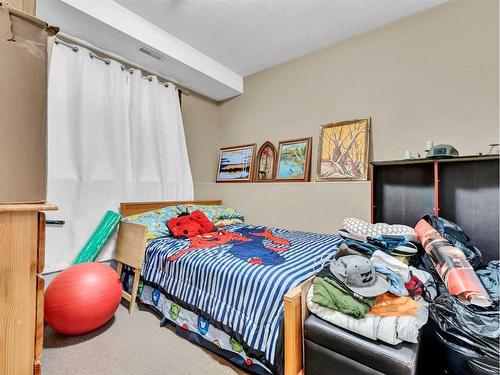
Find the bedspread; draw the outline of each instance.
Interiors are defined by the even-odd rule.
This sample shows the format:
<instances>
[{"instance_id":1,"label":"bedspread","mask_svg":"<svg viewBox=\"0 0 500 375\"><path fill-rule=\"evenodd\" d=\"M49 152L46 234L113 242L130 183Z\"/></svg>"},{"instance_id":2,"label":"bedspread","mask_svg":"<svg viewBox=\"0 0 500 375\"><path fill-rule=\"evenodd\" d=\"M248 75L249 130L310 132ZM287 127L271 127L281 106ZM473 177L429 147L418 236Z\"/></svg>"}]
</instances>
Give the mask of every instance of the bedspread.
<instances>
[{"instance_id":1,"label":"bedspread","mask_svg":"<svg viewBox=\"0 0 500 375\"><path fill-rule=\"evenodd\" d=\"M147 282L157 286L166 295L205 318L240 342L242 346L263 363L273 369L280 354L276 352L276 348L284 312L283 297L292 288L314 275L335 252L340 241L338 236L238 224L226 226L224 231L213 233L208 236L182 240L168 237L154 240L147 246L142 278Z\"/></svg>"}]
</instances>

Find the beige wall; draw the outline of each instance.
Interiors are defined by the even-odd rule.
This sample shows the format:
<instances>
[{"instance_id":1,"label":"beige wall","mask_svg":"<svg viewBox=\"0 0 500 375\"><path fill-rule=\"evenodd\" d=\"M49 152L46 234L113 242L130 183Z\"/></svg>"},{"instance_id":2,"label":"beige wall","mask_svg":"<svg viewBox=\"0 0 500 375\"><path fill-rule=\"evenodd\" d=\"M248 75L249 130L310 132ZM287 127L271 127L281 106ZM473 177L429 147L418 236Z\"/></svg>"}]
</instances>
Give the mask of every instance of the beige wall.
<instances>
[{"instance_id":1,"label":"beige wall","mask_svg":"<svg viewBox=\"0 0 500 375\"><path fill-rule=\"evenodd\" d=\"M218 106L198 100L185 100L185 120L191 164L196 185L195 198L221 198L229 205L239 208L246 213L249 222L325 232L338 230L344 216L356 216L369 220L370 187L368 182L326 183L214 184L217 151L218 147L272 140L277 145L278 141L299 137L313 136L312 176L315 176L319 125L366 116L372 116L372 160L401 159L406 148L422 154L426 140L453 144L462 155L488 152L488 144L498 142L499 135L498 58L498 0L480 0L476 1L452 1L435 8L334 45L306 56L268 69L245 78L245 93Z\"/></svg>"},{"instance_id":2,"label":"beige wall","mask_svg":"<svg viewBox=\"0 0 500 375\"><path fill-rule=\"evenodd\" d=\"M220 142L224 142L221 136L220 107L215 103L194 95L182 95L182 112L187 146L193 178L195 183L202 182L214 182L217 167L216 160L220 147Z\"/></svg>"}]
</instances>

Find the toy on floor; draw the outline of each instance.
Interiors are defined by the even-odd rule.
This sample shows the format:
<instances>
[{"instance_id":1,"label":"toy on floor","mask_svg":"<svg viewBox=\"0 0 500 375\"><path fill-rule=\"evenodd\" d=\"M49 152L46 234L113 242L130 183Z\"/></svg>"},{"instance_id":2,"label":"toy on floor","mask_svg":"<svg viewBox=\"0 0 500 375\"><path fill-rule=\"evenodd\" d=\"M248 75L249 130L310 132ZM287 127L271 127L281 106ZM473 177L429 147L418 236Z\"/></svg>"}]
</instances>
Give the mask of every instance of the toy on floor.
<instances>
[{"instance_id":1,"label":"toy on floor","mask_svg":"<svg viewBox=\"0 0 500 375\"><path fill-rule=\"evenodd\" d=\"M102 326L109 321L116 311L121 300L122 292L122 285L118 275L110 266L100 263L82 263L68 268L55 277L45 292L45 320L47 324L60 334L69 335L78 335L92 331Z\"/></svg>"},{"instance_id":2,"label":"toy on floor","mask_svg":"<svg viewBox=\"0 0 500 375\"><path fill-rule=\"evenodd\" d=\"M95 261L100 252L117 227L122 217L120 214L112 211L107 211L99 223L96 228L80 251L72 264L76 264Z\"/></svg>"}]
</instances>

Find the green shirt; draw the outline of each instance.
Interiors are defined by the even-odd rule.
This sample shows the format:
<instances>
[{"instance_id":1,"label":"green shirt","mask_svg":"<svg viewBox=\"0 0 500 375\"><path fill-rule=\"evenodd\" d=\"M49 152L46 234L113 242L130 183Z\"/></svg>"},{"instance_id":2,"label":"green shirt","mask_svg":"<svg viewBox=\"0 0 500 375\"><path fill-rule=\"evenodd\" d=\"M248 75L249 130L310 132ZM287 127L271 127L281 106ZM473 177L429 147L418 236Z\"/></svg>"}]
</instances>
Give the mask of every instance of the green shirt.
<instances>
[{"instance_id":1,"label":"green shirt","mask_svg":"<svg viewBox=\"0 0 500 375\"><path fill-rule=\"evenodd\" d=\"M362 300L353 296L333 279L327 277L323 278L319 277L315 277L313 284L313 296L312 301L320 305L340 312L358 319L364 318L375 302L375 298L363 298Z\"/></svg>"}]
</instances>

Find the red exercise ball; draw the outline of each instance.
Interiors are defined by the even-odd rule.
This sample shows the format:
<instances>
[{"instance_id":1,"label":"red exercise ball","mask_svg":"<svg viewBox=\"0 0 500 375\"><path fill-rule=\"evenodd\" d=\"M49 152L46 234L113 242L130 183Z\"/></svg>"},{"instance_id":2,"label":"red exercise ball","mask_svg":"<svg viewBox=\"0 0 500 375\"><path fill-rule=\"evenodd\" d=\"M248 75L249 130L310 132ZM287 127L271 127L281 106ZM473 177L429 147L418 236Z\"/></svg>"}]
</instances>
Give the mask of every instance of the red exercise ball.
<instances>
[{"instance_id":1,"label":"red exercise ball","mask_svg":"<svg viewBox=\"0 0 500 375\"><path fill-rule=\"evenodd\" d=\"M66 335L78 335L92 331L104 325L115 313L121 300L122 288L120 279L116 272L109 266L101 263L82 263L68 268L55 277L48 287L45 293L45 320L47 324L59 333Z\"/></svg>"}]
</instances>

